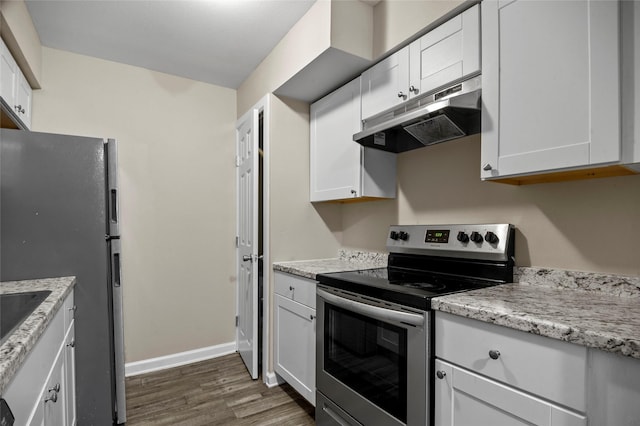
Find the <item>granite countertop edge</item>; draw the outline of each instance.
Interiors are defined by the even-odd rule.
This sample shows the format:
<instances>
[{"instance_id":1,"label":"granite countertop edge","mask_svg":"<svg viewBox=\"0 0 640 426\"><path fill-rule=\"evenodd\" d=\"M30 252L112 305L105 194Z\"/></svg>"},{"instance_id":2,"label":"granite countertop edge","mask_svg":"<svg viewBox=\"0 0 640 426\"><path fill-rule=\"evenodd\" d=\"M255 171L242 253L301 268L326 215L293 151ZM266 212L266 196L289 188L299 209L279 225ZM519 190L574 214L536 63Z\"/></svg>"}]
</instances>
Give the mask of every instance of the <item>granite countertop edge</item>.
<instances>
[{"instance_id":1,"label":"granite countertop edge","mask_svg":"<svg viewBox=\"0 0 640 426\"><path fill-rule=\"evenodd\" d=\"M356 270L381 268L387 266L387 254L383 253L349 250L340 249L337 258L318 259L294 261L278 262L273 262L273 270L287 273L314 280L318 274L337 272L342 272Z\"/></svg>"},{"instance_id":2,"label":"granite countertop edge","mask_svg":"<svg viewBox=\"0 0 640 426\"><path fill-rule=\"evenodd\" d=\"M7 294L45 290L52 292L47 297L8 337L0 347L0 395L2 395L45 330L61 307L65 299L76 284L76 277L61 277L18 281L0 282L0 294Z\"/></svg>"},{"instance_id":3,"label":"granite countertop edge","mask_svg":"<svg viewBox=\"0 0 640 426\"><path fill-rule=\"evenodd\" d=\"M513 283L483 289L432 298L432 309L529 333L597 349L624 356L640 359L640 305L637 298L628 298L573 289L542 287L536 285Z\"/></svg>"}]
</instances>

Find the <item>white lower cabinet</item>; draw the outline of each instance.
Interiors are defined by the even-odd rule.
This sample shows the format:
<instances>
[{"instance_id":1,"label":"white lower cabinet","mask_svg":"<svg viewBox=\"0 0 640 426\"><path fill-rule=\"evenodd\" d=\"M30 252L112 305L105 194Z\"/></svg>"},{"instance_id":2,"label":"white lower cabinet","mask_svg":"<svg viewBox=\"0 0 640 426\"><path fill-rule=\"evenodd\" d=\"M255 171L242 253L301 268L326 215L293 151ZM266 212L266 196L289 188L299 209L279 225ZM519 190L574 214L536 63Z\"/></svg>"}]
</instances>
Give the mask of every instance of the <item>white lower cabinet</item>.
<instances>
[{"instance_id":1,"label":"white lower cabinet","mask_svg":"<svg viewBox=\"0 0 640 426\"><path fill-rule=\"evenodd\" d=\"M3 396L13 413L16 426L72 426L76 425L75 362L74 322L73 318L74 306L73 291L67 298L33 348L7 388Z\"/></svg>"},{"instance_id":2,"label":"white lower cabinet","mask_svg":"<svg viewBox=\"0 0 640 426\"><path fill-rule=\"evenodd\" d=\"M435 426L483 424L509 425L586 426L587 348L564 342L437 311L435 325L436 350L435 379Z\"/></svg>"},{"instance_id":3,"label":"white lower cabinet","mask_svg":"<svg viewBox=\"0 0 640 426\"><path fill-rule=\"evenodd\" d=\"M584 415L570 411L509 386L440 360L436 360L435 367L437 376L435 386L436 405L435 412L435 424L442 426L485 424L490 425L512 426L521 425L569 426L587 426L587 421Z\"/></svg>"},{"instance_id":4,"label":"white lower cabinet","mask_svg":"<svg viewBox=\"0 0 640 426\"><path fill-rule=\"evenodd\" d=\"M306 399L315 406L315 329L316 321L315 296L316 282L306 279L275 271L274 320L274 371Z\"/></svg>"},{"instance_id":5,"label":"white lower cabinet","mask_svg":"<svg viewBox=\"0 0 640 426\"><path fill-rule=\"evenodd\" d=\"M602 426L640 426L640 360L537 335L441 312L436 312L435 327L435 426L464 425L495 425Z\"/></svg>"}]
</instances>

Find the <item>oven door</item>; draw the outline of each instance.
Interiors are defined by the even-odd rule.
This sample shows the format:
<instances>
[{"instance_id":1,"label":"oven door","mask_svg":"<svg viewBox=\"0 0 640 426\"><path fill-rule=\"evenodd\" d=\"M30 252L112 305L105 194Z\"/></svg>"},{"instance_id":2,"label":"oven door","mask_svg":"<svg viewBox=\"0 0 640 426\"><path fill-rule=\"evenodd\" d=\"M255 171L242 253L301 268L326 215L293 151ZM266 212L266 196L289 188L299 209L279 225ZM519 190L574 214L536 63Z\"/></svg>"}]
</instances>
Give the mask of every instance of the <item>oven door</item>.
<instances>
[{"instance_id":1,"label":"oven door","mask_svg":"<svg viewBox=\"0 0 640 426\"><path fill-rule=\"evenodd\" d=\"M318 285L317 295L316 366L317 390L360 423L367 425L426 425L429 417L429 340L430 318L427 312L377 300L324 286ZM317 409L316 420L318 425L333 424L329 419L324 423L325 412Z\"/></svg>"}]
</instances>

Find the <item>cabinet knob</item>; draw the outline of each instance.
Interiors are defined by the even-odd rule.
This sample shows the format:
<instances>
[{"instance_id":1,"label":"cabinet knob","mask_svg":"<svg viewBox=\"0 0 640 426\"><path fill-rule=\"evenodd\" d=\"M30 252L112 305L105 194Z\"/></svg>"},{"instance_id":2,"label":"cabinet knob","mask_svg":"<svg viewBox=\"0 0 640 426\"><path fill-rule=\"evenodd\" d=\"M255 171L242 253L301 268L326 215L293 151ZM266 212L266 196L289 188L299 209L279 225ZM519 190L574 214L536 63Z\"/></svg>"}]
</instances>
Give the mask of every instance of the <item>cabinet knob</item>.
<instances>
[{"instance_id":1,"label":"cabinet knob","mask_svg":"<svg viewBox=\"0 0 640 426\"><path fill-rule=\"evenodd\" d=\"M75 339L73 339L65 346L74 348L75 346Z\"/></svg>"},{"instance_id":2,"label":"cabinet knob","mask_svg":"<svg viewBox=\"0 0 640 426\"><path fill-rule=\"evenodd\" d=\"M418 94L419 90L415 86L411 85L409 89L409 91L415 93L413 94Z\"/></svg>"},{"instance_id":3,"label":"cabinet knob","mask_svg":"<svg viewBox=\"0 0 640 426\"><path fill-rule=\"evenodd\" d=\"M50 390L50 395L44 401L45 403L50 401L54 403L56 403L58 398L58 393Z\"/></svg>"},{"instance_id":4,"label":"cabinet knob","mask_svg":"<svg viewBox=\"0 0 640 426\"><path fill-rule=\"evenodd\" d=\"M294 291L295 288L292 286L290 286L289 289L290 291Z\"/></svg>"},{"instance_id":5,"label":"cabinet knob","mask_svg":"<svg viewBox=\"0 0 640 426\"><path fill-rule=\"evenodd\" d=\"M490 165L492 164L487 163L483 165L482 169L485 171L489 171L493 169L494 168Z\"/></svg>"},{"instance_id":6,"label":"cabinet knob","mask_svg":"<svg viewBox=\"0 0 640 426\"><path fill-rule=\"evenodd\" d=\"M350 192L351 192L351 193L354 197L357 196L357 191L352 189Z\"/></svg>"},{"instance_id":7,"label":"cabinet knob","mask_svg":"<svg viewBox=\"0 0 640 426\"><path fill-rule=\"evenodd\" d=\"M49 395L44 401L45 403L50 401L54 403L56 403L58 399L58 392L60 391L61 387L59 383L56 384L56 385L51 388L48 389Z\"/></svg>"},{"instance_id":8,"label":"cabinet knob","mask_svg":"<svg viewBox=\"0 0 640 426\"><path fill-rule=\"evenodd\" d=\"M310 315L310 320L314 321L313 320L317 317L314 315Z\"/></svg>"},{"instance_id":9,"label":"cabinet knob","mask_svg":"<svg viewBox=\"0 0 640 426\"><path fill-rule=\"evenodd\" d=\"M497 350L490 350L489 353L489 357L492 359L497 360L500 356L500 352Z\"/></svg>"},{"instance_id":10,"label":"cabinet knob","mask_svg":"<svg viewBox=\"0 0 640 426\"><path fill-rule=\"evenodd\" d=\"M403 100L406 96L401 90L399 93L398 91L398 95L397 93L398 98L403 98Z\"/></svg>"},{"instance_id":11,"label":"cabinet knob","mask_svg":"<svg viewBox=\"0 0 640 426\"><path fill-rule=\"evenodd\" d=\"M446 375L446 372L444 371L440 371L440 370L436 372L436 375L438 379L444 379Z\"/></svg>"},{"instance_id":12,"label":"cabinet knob","mask_svg":"<svg viewBox=\"0 0 640 426\"><path fill-rule=\"evenodd\" d=\"M25 113L25 109L21 106L23 105L15 105L14 108L18 113L22 113L23 114Z\"/></svg>"}]
</instances>

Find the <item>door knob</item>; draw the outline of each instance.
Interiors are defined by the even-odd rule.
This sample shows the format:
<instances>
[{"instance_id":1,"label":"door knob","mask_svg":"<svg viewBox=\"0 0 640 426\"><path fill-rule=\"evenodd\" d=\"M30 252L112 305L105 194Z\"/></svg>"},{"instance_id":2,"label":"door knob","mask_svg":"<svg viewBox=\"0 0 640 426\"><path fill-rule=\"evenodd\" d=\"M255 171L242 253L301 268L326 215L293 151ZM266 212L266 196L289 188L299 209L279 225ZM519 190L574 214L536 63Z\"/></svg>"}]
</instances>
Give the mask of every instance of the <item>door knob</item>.
<instances>
[{"instance_id":1,"label":"door knob","mask_svg":"<svg viewBox=\"0 0 640 426\"><path fill-rule=\"evenodd\" d=\"M250 255L244 255L242 258L242 260L246 262L247 261L252 261L252 256Z\"/></svg>"}]
</instances>

